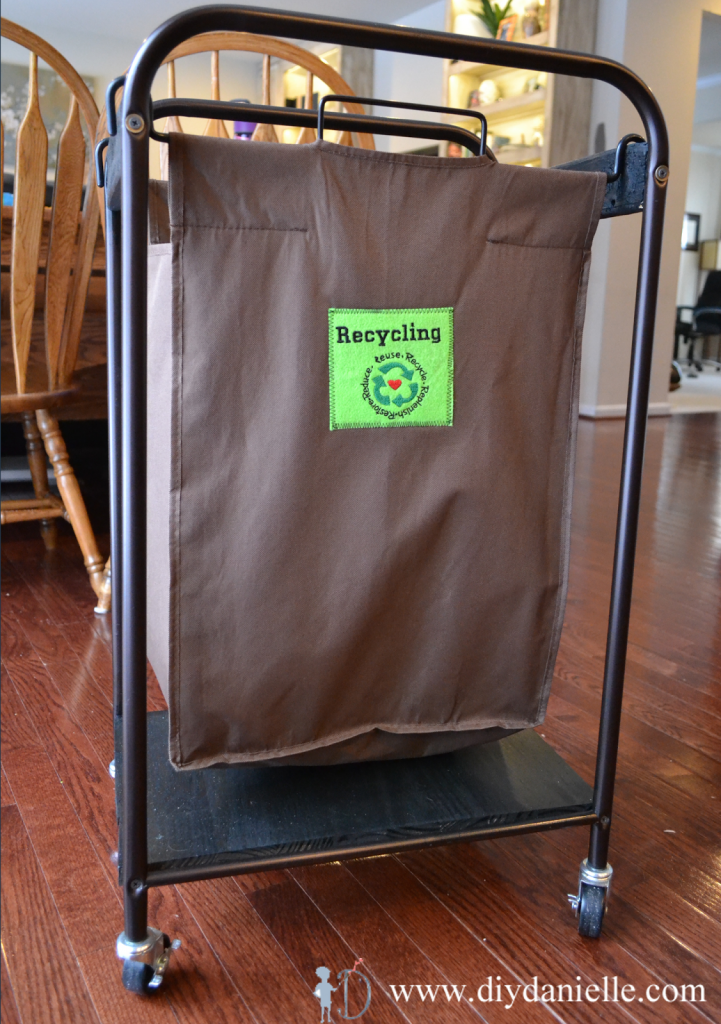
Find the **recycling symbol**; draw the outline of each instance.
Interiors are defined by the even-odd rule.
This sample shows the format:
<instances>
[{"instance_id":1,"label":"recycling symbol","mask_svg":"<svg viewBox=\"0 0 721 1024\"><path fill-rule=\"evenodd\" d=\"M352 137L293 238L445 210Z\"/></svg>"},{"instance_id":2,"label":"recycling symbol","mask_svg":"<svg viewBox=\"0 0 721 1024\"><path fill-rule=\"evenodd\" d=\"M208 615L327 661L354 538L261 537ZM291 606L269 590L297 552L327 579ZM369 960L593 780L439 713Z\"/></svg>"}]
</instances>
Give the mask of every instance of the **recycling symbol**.
<instances>
[{"instance_id":1,"label":"recycling symbol","mask_svg":"<svg viewBox=\"0 0 721 1024\"><path fill-rule=\"evenodd\" d=\"M379 373L372 378L373 390L373 397L382 406L389 407L391 403L399 408L413 401L419 393L419 384L413 380L414 370L399 362L389 362L379 369ZM398 374L393 374L394 369Z\"/></svg>"}]
</instances>

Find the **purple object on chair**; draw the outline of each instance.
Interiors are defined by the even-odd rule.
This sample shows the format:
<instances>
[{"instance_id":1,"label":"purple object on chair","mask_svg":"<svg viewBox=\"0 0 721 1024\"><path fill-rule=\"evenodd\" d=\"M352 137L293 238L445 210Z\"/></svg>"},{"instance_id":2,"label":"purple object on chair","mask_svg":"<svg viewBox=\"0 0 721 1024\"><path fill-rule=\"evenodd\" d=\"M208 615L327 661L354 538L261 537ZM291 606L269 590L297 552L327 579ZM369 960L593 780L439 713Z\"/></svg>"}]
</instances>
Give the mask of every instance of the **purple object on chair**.
<instances>
[{"instance_id":1,"label":"purple object on chair","mask_svg":"<svg viewBox=\"0 0 721 1024\"><path fill-rule=\"evenodd\" d=\"M248 140L252 137L252 133L256 129L257 122L234 121L234 139Z\"/></svg>"},{"instance_id":2,"label":"purple object on chair","mask_svg":"<svg viewBox=\"0 0 721 1024\"><path fill-rule=\"evenodd\" d=\"M247 140L251 139L253 132L257 126L257 122L234 121L234 131L233 135L234 139ZM239 103L249 103L248 99L237 99L232 102Z\"/></svg>"}]
</instances>

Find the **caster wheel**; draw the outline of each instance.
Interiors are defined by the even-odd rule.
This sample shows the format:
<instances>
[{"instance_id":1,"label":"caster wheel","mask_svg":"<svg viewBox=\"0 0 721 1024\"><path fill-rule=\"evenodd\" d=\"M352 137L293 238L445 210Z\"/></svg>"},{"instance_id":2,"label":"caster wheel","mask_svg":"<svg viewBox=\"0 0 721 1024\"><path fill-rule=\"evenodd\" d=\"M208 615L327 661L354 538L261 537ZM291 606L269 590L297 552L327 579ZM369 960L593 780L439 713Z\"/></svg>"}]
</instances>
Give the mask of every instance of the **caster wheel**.
<instances>
[{"instance_id":1,"label":"caster wheel","mask_svg":"<svg viewBox=\"0 0 721 1024\"><path fill-rule=\"evenodd\" d=\"M606 889L602 887L581 883L580 903L578 909L578 931L582 937L596 938L600 937L605 909L605 901Z\"/></svg>"},{"instance_id":2,"label":"caster wheel","mask_svg":"<svg viewBox=\"0 0 721 1024\"><path fill-rule=\"evenodd\" d=\"M154 975L153 969L150 965L137 961L126 960L123 964L122 975L122 981L126 990L135 994L147 994L150 990L150 983Z\"/></svg>"},{"instance_id":3,"label":"caster wheel","mask_svg":"<svg viewBox=\"0 0 721 1024\"><path fill-rule=\"evenodd\" d=\"M145 994L155 991L161 984L170 959L171 952L180 946L180 939L172 943L168 936L154 929L149 929L149 938L152 945L145 945L145 950L149 955L151 950L154 958L152 965L141 960L126 959L121 955L128 949L123 936L118 939L119 956L123 957L122 979L124 987L130 992L137 994Z\"/></svg>"}]
</instances>

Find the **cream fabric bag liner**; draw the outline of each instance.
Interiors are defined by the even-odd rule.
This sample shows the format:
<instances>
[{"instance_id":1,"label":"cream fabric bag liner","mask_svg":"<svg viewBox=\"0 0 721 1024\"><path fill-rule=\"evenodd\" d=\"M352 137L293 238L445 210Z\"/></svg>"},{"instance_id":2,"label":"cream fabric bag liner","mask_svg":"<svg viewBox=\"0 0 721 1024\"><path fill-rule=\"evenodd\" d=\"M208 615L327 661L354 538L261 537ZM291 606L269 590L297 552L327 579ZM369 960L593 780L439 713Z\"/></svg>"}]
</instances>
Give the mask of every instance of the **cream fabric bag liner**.
<instances>
[{"instance_id":1,"label":"cream fabric bag liner","mask_svg":"<svg viewBox=\"0 0 721 1024\"><path fill-rule=\"evenodd\" d=\"M562 626L567 580L580 351L590 250L605 190L605 175L499 165L491 158L444 159L360 150L322 142L298 147L172 134L170 143L169 224L160 183L151 183L148 373L148 654L170 707L170 757L178 769L222 763L314 764L432 754L492 739L543 721ZM453 425L329 430L329 309L453 309Z\"/></svg>"}]
</instances>

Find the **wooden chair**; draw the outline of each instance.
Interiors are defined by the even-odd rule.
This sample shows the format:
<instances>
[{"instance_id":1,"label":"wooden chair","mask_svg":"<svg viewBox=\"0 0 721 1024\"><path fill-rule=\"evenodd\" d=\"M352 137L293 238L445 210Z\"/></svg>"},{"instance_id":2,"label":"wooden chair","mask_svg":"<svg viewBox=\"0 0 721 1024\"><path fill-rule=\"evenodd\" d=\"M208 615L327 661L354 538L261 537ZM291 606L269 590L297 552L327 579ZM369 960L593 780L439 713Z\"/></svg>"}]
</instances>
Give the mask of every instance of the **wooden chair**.
<instances>
[{"instance_id":1,"label":"wooden chair","mask_svg":"<svg viewBox=\"0 0 721 1024\"><path fill-rule=\"evenodd\" d=\"M99 211L92 159L88 157L80 119L81 113L93 146L98 118L97 106L81 77L57 51L38 36L3 18L1 35L30 50L28 108L18 131L12 219L12 243L10 261L10 341L11 357L2 362L1 414L21 414L35 498L2 502L1 523L40 519L42 535L48 550L56 546L55 518L65 517L74 529L95 594L109 604L108 584L104 576L104 560L100 555L79 486L69 461L67 450L53 410L73 397L77 390L72 383L98 226ZM40 56L63 80L71 92L70 110L59 143L52 209L45 209L48 137L39 108L37 63ZM35 323L36 285L44 220L50 220L45 272L43 324ZM46 463L46 452L53 467L60 498L50 493ZM44 354L31 360L31 343L44 333ZM87 181L83 203L83 179Z\"/></svg>"},{"instance_id":2,"label":"wooden chair","mask_svg":"<svg viewBox=\"0 0 721 1024\"><path fill-rule=\"evenodd\" d=\"M182 57L204 52L211 52L211 99L220 100L220 51L239 51L263 54L262 102L270 106L270 57L276 57L306 69L307 75L305 107L309 108L312 104L313 84L316 77L337 94L353 96L353 91L340 74L314 54L282 39L246 33L220 32L199 35L183 43L170 53L164 62L168 69L168 91L170 96L176 96L174 61ZM272 125L258 124L252 140L278 142L276 131ZM224 121L209 120L203 134L228 138ZM360 132L357 137L360 148L375 149L373 135ZM314 141L316 134L313 128L303 128L296 141L301 144ZM98 124L98 139L107 134L106 112L103 106ZM167 180L167 148L164 144L161 148L161 177ZM182 128L178 117L167 118L165 130L180 132ZM350 102L344 105L349 113L364 113L363 105ZM338 140L339 144L354 145L351 132L344 132ZM119 107L121 100L121 89L116 94L116 103Z\"/></svg>"}]
</instances>

